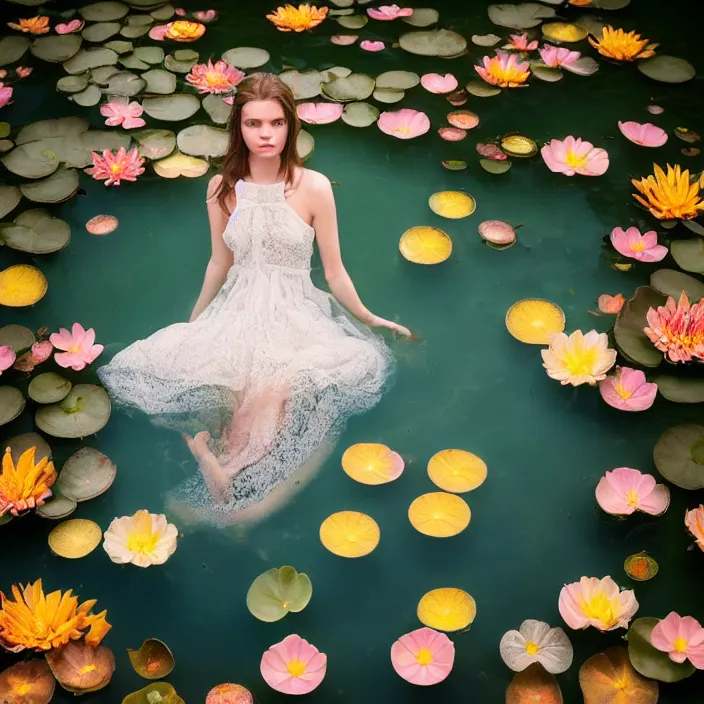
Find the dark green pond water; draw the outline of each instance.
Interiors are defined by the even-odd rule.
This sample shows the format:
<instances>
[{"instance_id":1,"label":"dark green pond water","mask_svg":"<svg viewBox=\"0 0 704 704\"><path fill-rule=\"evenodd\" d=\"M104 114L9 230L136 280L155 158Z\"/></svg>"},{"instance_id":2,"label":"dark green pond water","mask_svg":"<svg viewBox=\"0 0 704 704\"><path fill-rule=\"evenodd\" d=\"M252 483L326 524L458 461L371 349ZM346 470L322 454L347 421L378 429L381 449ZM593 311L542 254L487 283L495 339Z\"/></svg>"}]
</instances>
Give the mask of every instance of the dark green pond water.
<instances>
[{"instance_id":1,"label":"dark green pond water","mask_svg":"<svg viewBox=\"0 0 704 704\"><path fill-rule=\"evenodd\" d=\"M132 671L125 650L155 636L171 646L178 664L169 679L188 704L202 703L209 688L227 680L248 686L261 704L277 704L287 699L267 687L258 672L262 652L291 633L298 633L329 655L326 680L307 700L313 704L470 702L499 704L513 675L499 657L499 638L529 617L564 626L556 608L560 587L583 576L608 576L633 589L622 569L624 557L646 549L660 562L658 578L635 586L642 616L664 617L671 609L703 619L701 551L690 551L681 516L702 501L702 494L672 489L672 505L662 520L607 521L595 506L594 487L605 471L624 465L653 473L652 448L661 431L680 422L696 422L702 411L658 400L649 412L626 415L605 405L596 390L565 388L545 376L538 347L519 344L504 329L505 312L519 298L551 299L565 310L568 330L607 330L611 320L590 315L601 292L630 294L651 272L647 264L628 274L613 270L600 254L601 239L616 226L653 225L632 202L630 177L650 174L653 152L625 141L618 132L617 120L654 121L670 132L678 125L703 130L704 98L700 79L676 86L654 83L634 69L600 61L600 72L588 78L567 74L559 84L539 83L489 99L470 98L467 105L482 121L463 143L446 143L436 134L450 108L444 98L413 88L400 106L423 110L431 117L432 131L415 141L394 140L373 127L357 130L340 123L309 127L317 146L307 165L335 180L343 258L364 302L372 311L410 326L422 339L413 343L391 342L400 364L395 384L375 410L353 420L322 469L287 505L258 525L244 529L194 528L173 518L184 535L168 564L145 570L111 563L101 548L78 562L53 556L45 540L54 523L32 516L0 528L0 590L42 577L46 591L73 588L83 599L96 598L114 626L105 643L115 651L118 667L110 687L84 700L112 704L147 683ZM34 258L2 248L1 264L36 261L49 281L49 294L32 309L0 310L1 322L53 329L78 321L95 329L100 344L125 345L173 322L187 320L199 291L210 245L204 201L207 178L162 180L150 169L137 183L110 189L82 175L83 194L55 209L73 228L71 246L56 255ZM374 75L390 69L455 73L461 84L476 76L472 64L487 51L470 43L470 56L449 61L411 56L396 48L374 55L328 42L340 28L330 20L310 35L278 34L264 17L272 3L210 3L223 14L196 46L204 60L236 45L260 46L272 53L269 69L342 66ZM104 431L84 441L118 463L118 479L106 495L80 506L74 517L93 519L105 530L112 519L143 508L162 513L167 492L197 469L179 436L151 426L146 419L115 413ZM388 652L395 639L419 626L415 609L422 594L439 586L466 589L478 603L472 630L453 637L457 656L451 677L434 688L415 688L393 673ZM416 533L406 517L412 499L435 488L425 472L430 456L451 446L472 451L487 461L488 479L466 498L473 512L469 528L454 538L439 541ZM495 177L479 168L474 144L516 129L541 142L573 134L608 150L612 164L603 178L569 178L549 172L540 158L516 161L508 173ZM608 17L618 26L635 29L704 72L699 33L688 0L641 0ZM244 597L252 580L264 570L287 563L310 575L315 593L307 609L271 625L257 621L247 610ZM99 126L98 108L80 109L54 92L62 68L34 62L35 74L15 88L15 103L0 115L17 126L50 116L85 114ZM382 529L379 547L363 560L343 560L323 549L317 532L329 514L346 508L370 514ZM403 455L407 468L398 482L371 488L354 482L340 469L341 452L355 442L383 442ZM423 224L444 228L455 244L451 260L437 267L414 266L399 255L398 240L406 228ZM441 25L465 35L508 32L489 23L485 0L436 0ZM558 677L567 703L581 701L576 673L584 659L620 641L624 632L601 633L568 631L575 648L574 667ZM476 213L454 222L436 217L426 205L432 192L465 189L477 199ZM476 234L479 222L499 218L521 226L517 245L503 252L487 248ZM695 703L703 680L698 677L660 689L663 704ZM105 238L88 236L83 224L100 212L119 217L119 230ZM672 136L656 160L702 170L703 160L680 155L683 144ZM362 36L393 42L406 25L370 21ZM0 430L2 440L32 428L30 413ZM75 441L53 441L58 465L80 445ZM466 158L471 164L466 172L447 172L440 161ZM656 119L644 110L652 102L666 108ZM57 688L56 703L72 700ZM586 43L574 47L595 56Z\"/></svg>"}]
</instances>

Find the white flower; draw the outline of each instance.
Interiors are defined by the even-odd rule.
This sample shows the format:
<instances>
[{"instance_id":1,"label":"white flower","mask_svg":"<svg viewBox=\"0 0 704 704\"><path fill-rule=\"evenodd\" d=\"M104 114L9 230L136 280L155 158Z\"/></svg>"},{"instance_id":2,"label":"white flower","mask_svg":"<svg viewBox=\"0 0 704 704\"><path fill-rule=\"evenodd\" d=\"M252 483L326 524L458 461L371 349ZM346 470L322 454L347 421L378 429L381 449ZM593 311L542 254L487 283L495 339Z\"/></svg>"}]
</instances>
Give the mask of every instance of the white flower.
<instances>
[{"instance_id":1,"label":"white flower","mask_svg":"<svg viewBox=\"0 0 704 704\"><path fill-rule=\"evenodd\" d=\"M524 670L535 662L539 662L547 672L554 674L565 672L571 666L573 658L573 648L566 633L560 628L551 628L547 623L529 619L522 623L519 630L511 630L504 634L500 643L500 654L506 665L514 671L519 672Z\"/></svg>"},{"instance_id":2,"label":"white flower","mask_svg":"<svg viewBox=\"0 0 704 704\"><path fill-rule=\"evenodd\" d=\"M112 561L119 564L131 563L140 567L164 564L176 550L178 531L175 525L168 523L164 514L152 514L145 510L138 510L134 515L115 518L105 532L103 546Z\"/></svg>"},{"instance_id":3,"label":"white flower","mask_svg":"<svg viewBox=\"0 0 704 704\"><path fill-rule=\"evenodd\" d=\"M615 363L617 354L616 350L608 349L608 335L592 330L584 334L579 329L568 336L564 333L557 333L551 337L549 348L541 351L545 369L550 377L559 381L564 385L570 384L576 386L586 383L593 386L599 381L605 379L607 373Z\"/></svg>"}]
</instances>

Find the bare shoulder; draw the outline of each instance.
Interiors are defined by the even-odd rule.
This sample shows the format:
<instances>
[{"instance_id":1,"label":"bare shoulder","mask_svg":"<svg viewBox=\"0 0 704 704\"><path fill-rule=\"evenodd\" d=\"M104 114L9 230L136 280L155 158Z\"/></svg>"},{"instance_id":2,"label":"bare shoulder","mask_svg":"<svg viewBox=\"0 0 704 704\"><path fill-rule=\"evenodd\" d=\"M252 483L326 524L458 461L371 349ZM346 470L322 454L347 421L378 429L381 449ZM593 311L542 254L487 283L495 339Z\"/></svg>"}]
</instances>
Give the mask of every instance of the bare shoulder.
<instances>
[{"instance_id":1,"label":"bare shoulder","mask_svg":"<svg viewBox=\"0 0 704 704\"><path fill-rule=\"evenodd\" d=\"M318 197L332 197L332 186L328 177L321 173L310 169L302 169L300 180L300 185L306 192Z\"/></svg>"},{"instance_id":2,"label":"bare shoulder","mask_svg":"<svg viewBox=\"0 0 704 704\"><path fill-rule=\"evenodd\" d=\"M222 174L217 174L209 179L207 190L207 200L209 201L213 200L216 196L220 188L222 181Z\"/></svg>"}]
</instances>

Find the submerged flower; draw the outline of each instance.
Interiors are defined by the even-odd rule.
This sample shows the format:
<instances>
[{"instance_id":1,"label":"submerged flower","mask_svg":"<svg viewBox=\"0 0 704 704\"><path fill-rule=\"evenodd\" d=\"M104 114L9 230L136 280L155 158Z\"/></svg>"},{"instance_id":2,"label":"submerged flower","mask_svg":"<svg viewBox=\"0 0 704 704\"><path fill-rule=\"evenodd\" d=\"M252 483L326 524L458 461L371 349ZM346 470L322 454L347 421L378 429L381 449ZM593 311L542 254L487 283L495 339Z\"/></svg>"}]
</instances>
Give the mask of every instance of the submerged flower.
<instances>
[{"instance_id":1,"label":"submerged flower","mask_svg":"<svg viewBox=\"0 0 704 704\"><path fill-rule=\"evenodd\" d=\"M693 358L704 359L704 303L700 302L691 305L686 293L682 291L679 301L676 305L673 297L668 297L665 305L657 308L650 307L646 315L648 327L644 328L644 332L657 349L665 353L666 358L675 363L691 361Z\"/></svg>"},{"instance_id":2,"label":"submerged flower","mask_svg":"<svg viewBox=\"0 0 704 704\"><path fill-rule=\"evenodd\" d=\"M668 653L669 659L676 663L684 663L687 659L696 669L704 670L704 629L696 619L690 616L681 617L674 610L664 619L660 620L652 630L650 638L651 645L658 650Z\"/></svg>"},{"instance_id":3,"label":"submerged flower","mask_svg":"<svg viewBox=\"0 0 704 704\"><path fill-rule=\"evenodd\" d=\"M653 148L662 146L667 142L668 136L665 130L651 123L638 123L634 121L619 122L618 126L622 134L632 142L641 146L649 147Z\"/></svg>"},{"instance_id":4,"label":"submerged flower","mask_svg":"<svg viewBox=\"0 0 704 704\"><path fill-rule=\"evenodd\" d=\"M50 338L51 344L57 349L63 351L55 354L54 359L58 365L64 368L71 368L76 371L80 371L93 362L101 353L104 349L103 345L95 344L95 332L92 327L86 331L80 323L74 322L71 333L65 328L60 328L59 333L51 333Z\"/></svg>"},{"instance_id":5,"label":"submerged flower","mask_svg":"<svg viewBox=\"0 0 704 704\"><path fill-rule=\"evenodd\" d=\"M649 44L649 39L641 39L640 35L633 31L627 33L620 29L615 29L611 26L604 26L600 37L596 39L589 38L590 44L602 55L615 61L633 61L637 59L644 59L654 55L657 44Z\"/></svg>"},{"instance_id":6,"label":"submerged flower","mask_svg":"<svg viewBox=\"0 0 704 704\"><path fill-rule=\"evenodd\" d=\"M166 25L165 38L181 42L191 42L197 40L205 33L206 29L204 25L200 23L183 20L177 20Z\"/></svg>"},{"instance_id":7,"label":"submerged flower","mask_svg":"<svg viewBox=\"0 0 704 704\"><path fill-rule=\"evenodd\" d=\"M446 679L453 667L455 655L454 645L447 635L426 627L407 633L393 643L391 650L391 660L395 671L404 679L413 684L425 686L436 684Z\"/></svg>"},{"instance_id":8,"label":"submerged flower","mask_svg":"<svg viewBox=\"0 0 704 704\"><path fill-rule=\"evenodd\" d=\"M657 484L653 475L643 474L638 470L626 467L621 467L606 472L597 485L595 493L597 502L604 511L611 515L621 516L630 515L637 511L657 516L662 514L667 510L670 500L670 493L668 487L663 484Z\"/></svg>"},{"instance_id":9,"label":"submerged flower","mask_svg":"<svg viewBox=\"0 0 704 704\"><path fill-rule=\"evenodd\" d=\"M608 337L606 333L598 333L594 330L590 331L585 335L579 329L568 336L563 332L553 334L550 341L549 348L540 352L549 377L560 381L563 386L569 384L576 386L586 383L592 386L606 377L607 372L612 368L616 359L616 350L608 349Z\"/></svg>"},{"instance_id":10,"label":"submerged flower","mask_svg":"<svg viewBox=\"0 0 704 704\"><path fill-rule=\"evenodd\" d=\"M19 371L26 372L30 372L34 369L36 365L45 361L50 357L53 352L53 346L50 341L44 341L36 342L32 345L31 349L20 356L14 363L14 368Z\"/></svg>"},{"instance_id":11,"label":"submerged flower","mask_svg":"<svg viewBox=\"0 0 704 704\"><path fill-rule=\"evenodd\" d=\"M298 117L304 122L311 124L328 124L333 122L340 118L343 112L344 105L335 103L318 103L308 102L299 104L298 103L297 110Z\"/></svg>"},{"instance_id":12,"label":"submerged flower","mask_svg":"<svg viewBox=\"0 0 704 704\"><path fill-rule=\"evenodd\" d=\"M16 75L21 79L25 78L32 74L33 70L34 69L30 67L18 66L15 69Z\"/></svg>"},{"instance_id":13,"label":"submerged flower","mask_svg":"<svg viewBox=\"0 0 704 704\"><path fill-rule=\"evenodd\" d=\"M113 96L109 102L101 106L100 111L101 115L108 118L104 123L108 126L121 126L126 129L131 129L145 126L146 122L141 117L143 110L142 106L136 101L130 102L127 97L119 96Z\"/></svg>"},{"instance_id":14,"label":"submerged flower","mask_svg":"<svg viewBox=\"0 0 704 704\"><path fill-rule=\"evenodd\" d=\"M367 14L373 19L387 21L393 20L402 17L410 17L413 13L413 8L401 8L397 5L393 4L391 5L386 5L375 8L371 8L367 10Z\"/></svg>"},{"instance_id":15,"label":"submerged flower","mask_svg":"<svg viewBox=\"0 0 704 704\"><path fill-rule=\"evenodd\" d=\"M16 354L13 348L9 345L2 345L0 348L0 376L2 372L12 367L16 359Z\"/></svg>"},{"instance_id":16,"label":"submerged flower","mask_svg":"<svg viewBox=\"0 0 704 704\"><path fill-rule=\"evenodd\" d=\"M23 452L15 466L9 446L2 459L2 470L0 474L0 516L9 513L14 516L18 516L20 512L32 509L43 504L52 494L51 488L56 481L57 475L53 464L46 457L36 464L35 457L36 447L32 447Z\"/></svg>"},{"instance_id":17,"label":"submerged flower","mask_svg":"<svg viewBox=\"0 0 704 704\"><path fill-rule=\"evenodd\" d=\"M546 164L551 171L571 176L578 174L588 176L596 176L603 175L609 167L609 160L608 153L603 148L595 148L591 143L569 135L563 140L554 139L541 148L541 154Z\"/></svg>"},{"instance_id":18,"label":"submerged flower","mask_svg":"<svg viewBox=\"0 0 704 704\"><path fill-rule=\"evenodd\" d=\"M377 124L380 130L385 133L400 139L409 139L417 137L428 132L430 128L430 120L426 114L409 108L404 108L397 111L389 112L383 112L378 119Z\"/></svg>"},{"instance_id":19,"label":"submerged flower","mask_svg":"<svg viewBox=\"0 0 704 704\"><path fill-rule=\"evenodd\" d=\"M7 23L7 26L18 31L35 35L40 35L48 33L50 31L49 22L49 17L45 16L37 16L27 19L20 19L18 23Z\"/></svg>"},{"instance_id":20,"label":"submerged flower","mask_svg":"<svg viewBox=\"0 0 704 704\"><path fill-rule=\"evenodd\" d=\"M478 143L476 146L476 151L483 157L492 160L500 161L507 160L508 156L500 148L496 143Z\"/></svg>"},{"instance_id":21,"label":"submerged flower","mask_svg":"<svg viewBox=\"0 0 704 704\"><path fill-rule=\"evenodd\" d=\"M603 294L599 296L597 303L600 312L614 315L619 313L625 304L625 300L622 294L619 293L614 296L607 294Z\"/></svg>"},{"instance_id":22,"label":"submerged flower","mask_svg":"<svg viewBox=\"0 0 704 704\"><path fill-rule=\"evenodd\" d=\"M454 75L448 73L444 75L433 73L422 75L421 80L421 86L431 93L440 94L450 93L458 88L458 82Z\"/></svg>"},{"instance_id":23,"label":"submerged flower","mask_svg":"<svg viewBox=\"0 0 704 704\"><path fill-rule=\"evenodd\" d=\"M702 504L697 508L686 511L685 516L685 525L692 536L696 539L696 543L703 552L704 550L704 504Z\"/></svg>"},{"instance_id":24,"label":"submerged flower","mask_svg":"<svg viewBox=\"0 0 704 704\"><path fill-rule=\"evenodd\" d=\"M567 67L572 66L575 62L579 60L581 56L580 52L570 50L566 48L559 48L546 43L539 51L543 63L547 66L553 68Z\"/></svg>"},{"instance_id":25,"label":"submerged flower","mask_svg":"<svg viewBox=\"0 0 704 704\"><path fill-rule=\"evenodd\" d=\"M527 32L519 35L511 34L510 37L510 46L514 49L520 51L533 51L538 48L539 42L536 40L528 42Z\"/></svg>"},{"instance_id":26,"label":"submerged flower","mask_svg":"<svg viewBox=\"0 0 704 704\"><path fill-rule=\"evenodd\" d=\"M0 107L3 107L11 102L11 100L13 93L14 88L10 86L6 86L0 81Z\"/></svg>"},{"instance_id":27,"label":"submerged flower","mask_svg":"<svg viewBox=\"0 0 704 704\"><path fill-rule=\"evenodd\" d=\"M133 564L139 567L164 564L176 550L178 533L176 526L167 522L165 515L152 514L145 510L139 510L132 516L125 516L113 519L104 535L103 547L113 562L120 564Z\"/></svg>"},{"instance_id":28,"label":"submerged flower","mask_svg":"<svg viewBox=\"0 0 704 704\"><path fill-rule=\"evenodd\" d=\"M658 388L656 383L648 383L642 371L626 367L616 367L616 373L599 382L600 394L605 402L616 409L626 411L643 411L649 409L654 403Z\"/></svg>"},{"instance_id":29,"label":"submerged flower","mask_svg":"<svg viewBox=\"0 0 704 704\"><path fill-rule=\"evenodd\" d=\"M373 52L378 52L384 50L387 46L381 41L365 40L360 43L360 48L366 51Z\"/></svg>"},{"instance_id":30,"label":"submerged flower","mask_svg":"<svg viewBox=\"0 0 704 704\"><path fill-rule=\"evenodd\" d=\"M327 656L321 652L314 646L298 635L294 634L288 636L282 641L272 646L263 654L260 665L260 670L263 678L271 688L284 694L299 695L307 694L317 688L325 677L327 664Z\"/></svg>"},{"instance_id":31,"label":"submerged flower","mask_svg":"<svg viewBox=\"0 0 704 704\"><path fill-rule=\"evenodd\" d=\"M570 627L576 630L593 626L602 632L626 627L639 607L633 590L620 591L618 586L609 575L601 579L590 577L582 577L580 581L564 586L560 592L558 606L561 616Z\"/></svg>"},{"instance_id":32,"label":"submerged flower","mask_svg":"<svg viewBox=\"0 0 704 704\"><path fill-rule=\"evenodd\" d=\"M568 637L562 628L552 628L546 623L530 619L523 622L518 630L511 630L505 633L500 642L499 648L502 659L509 668L517 672L523 671L535 662L539 662L548 673L557 674L567 671L573 662L573 649Z\"/></svg>"},{"instance_id":33,"label":"submerged flower","mask_svg":"<svg viewBox=\"0 0 704 704\"><path fill-rule=\"evenodd\" d=\"M624 256L645 262L659 262L667 256L668 251L667 247L657 244L657 233L654 231L649 231L641 235L640 231L635 227L629 227L627 230L617 227L612 230L610 237L611 243L618 252Z\"/></svg>"},{"instance_id":34,"label":"submerged flower","mask_svg":"<svg viewBox=\"0 0 704 704\"><path fill-rule=\"evenodd\" d=\"M97 600L89 600L79 605L77 596L72 596L72 589L64 593L58 590L45 596L42 587L42 580L38 579L34 584L12 586L13 601L0 592L0 643L10 652L19 652L26 649L45 651L60 647L73 640L77 640L85 636L85 643L90 646L98 646L112 626L105 620L107 610L95 615L90 613ZM88 634L82 633L89 628Z\"/></svg>"},{"instance_id":35,"label":"submerged flower","mask_svg":"<svg viewBox=\"0 0 704 704\"><path fill-rule=\"evenodd\" d=\"M204 22L207 23L212 21L217 18L219 12L213 9L202 11L197 11L193 13L193 17L200 22Z\"/></svg>"},{"instance_id":36,"label":"submerged flower","mask_svg":"<svg viewBox=\"0 0 704 704\"><path fill-rule=\"evenodd\" d=\"M519 62L514 55L504 52L498 51L495 57L483 56L483 67L475 65L475 69L482 79L489 84L504 88L518 87L526 81L530 74L529 66L529 62Z\"/></svg>"},{"instance_id":37,"label":"submerged flower","mask_svg":"<svg viewBox=\"0 0 704 704\"><path fill-rule=\"evenodd\" d=\"M341 35L333 35L331 38L331 43L340 46L351 46L359 39L359 35L339 34Z\"/></svg>"},{"instance_id":38,"label":"submerged flower","mask_svg":"<svg viewBox=\"0 0 704 704\"><path fill-rule=\"evenodd\" d=\"M96 180L105 180L105 186L115 185L119 186L122 180L135 181L137 177L144 173L143 165L144 159L140 156L136 147L127 152L123 146L115 154L106 148L101 155L92 151L93 167L84 170Z\"/></svg>"},{"instance_id":39,"label":"submerged flower","mask_svg":"<svg viewBox=\"0 0 704 704\"><path fill-rule=\"evenodd\" d=\"M641 195L633 194L635 199L657 218L662 220L679 219L689 220L695 218L704 211L704 202L699 195L702 184L695 181L690 184L690 174L688 170L682 171L679 165L672 167L668 164L666 174L660 166L654 164L654 174L640 180L633 179L631 182Z\"/></svg>"},{"instance_id":40,"label":"submerged flower","mask_svg":"<svg viewBox=\"0 0 704 704\"><path fill-rule=\"evenodd\" d=\"M276 27L279 31L286 32L292 31L297 32L302 32L313 28L319 25L326 19L328 12L328 7L318 8L310 4L300 4L297 8L289 4L278 8L274 13L272 13L266 16Z\"/></svg>"},{"instance_id":41,"label":"submerged flower","mask_svg":"<svg viewBox=\"0 0 704 704\"><path fill-rule=\"evenodd\" d=\"M77 32L83 29L85 21L81 19L75 19L65 23L56 24L55 29L56 33L60 35L68 34Z\"/></svg>"},{"instance_id":42,"label":"submerged flower","mask_svg":"<svg viewBox=\"0 0 704 704\"><path fill-rule=\"evenodd\" d=\"M244 78L244 73L235 67L223 60L219 60L214 65L210 59L207 63L195 64L186 77L186 81L197 88L199 93L221 94L232 91Z\"/></svg>"}]
</instances>

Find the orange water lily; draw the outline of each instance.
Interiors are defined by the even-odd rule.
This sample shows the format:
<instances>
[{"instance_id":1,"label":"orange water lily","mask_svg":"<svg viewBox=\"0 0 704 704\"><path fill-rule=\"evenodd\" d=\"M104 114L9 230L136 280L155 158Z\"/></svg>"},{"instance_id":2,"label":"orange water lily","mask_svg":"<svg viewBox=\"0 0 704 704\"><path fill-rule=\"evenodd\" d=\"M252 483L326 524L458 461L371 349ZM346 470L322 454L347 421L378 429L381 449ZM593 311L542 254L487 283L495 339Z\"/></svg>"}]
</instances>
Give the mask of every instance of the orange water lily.
<instances>
[{"instance_id":1,"label":"orange water lily","mask_svg":"<svg viewBox=\"0 0 704 704\"><path fill-rule=\"evenodd\" d=\"M631 61L648 58L655 54L654 49L659 45L649 43L649 39L641 39L640 35L634 31L626 33L623 29L615 29L611 26L605 26L602 30L602 36L596 39L589 38L590 44L602 55L615 61Z\"/></svg>"},{"instance_id":2,"label":"orange water lily","mask_svg":"<svg viewBox=\"0 0 704 704\"><path fill-rule=\"evenodd\" d=\"M0 592L0 644L6 649L12 652L19 652L26 649L33 649L37 651L47 651L64 645L70 641L85 638L85 644L92 646L98 646L112 626L105 620L106 610L97 615L90 613L97 600L89 600L79 605L78 597L72 595L71 589L66 592L56 591L45 596L42 587L42 580L38 579L34 584L12 586L12 600L5 597L4 593Z\"/></svg>"},{"instance_id":3,"label":"orange water lily","mask_svg":"<svg viewBox=\"0 0 704 704\"><path fill-rule=\"evenodd\" d=\"M206 32L206 27L201 23L183 20L171 22L167 25L167 29L164 36L168 39L183 42L191 42L200 38Z\"/></svg>"},{"instance_id":4,"label":"orange water lily","mask_svg":"<svg viewBox=\"0 0 704 704\"><path fill-rule=\"evenodd\" d=\"M50 487L55 483L57 476L53 463L46 458L35 464L35 447L30 448L21 455L15 467L9 446L5 451L2 461L2 470L0 474L0 517L8 512L15 517L21 512L40 506L52 495Z\"/></svg>"},{"instance_id":5,"label":"orange water lily","mask_svg":"<svg viewBox=\"0 0 704 704\"><path fill-rule=\"evenodd\" d=\"M45 16L37 16L29 19L20 19L18 23L7 23L7 26L13 29L26 33L37 35L45 34L50 31L49 22L49 17Z\"/></svg>"},{"instance_id":6,"label":"orange water lily","mask_svg":"<svg viewBox=\"0 0 704 704\"><path fill-rule=\"evenodd\" d=\"M482 58L483 66L475 66L474 68L484 81L490 84L503 88L519 87L527 80L530 75L530 64L527 62L519 62L515 55L500 51L496 51L496 56L492 57L486 56Z\"/></svg>"},{"instance_id":7,"label":"orange water lily","mask_svg":"<svg viewBox=\"0 0 704 704\"><path fill-rule=\"evenodd\" d=\"M302 32L313 28L319 25L326 19L328 12L327 7L318 8L310 4L300 4L297 8L289 4L278 8L266 17L276 26L279 31L286 32L292 31L297 32Z\"/></svg>"},{"instance_id":8,"label":"orange water lily","mask_svg":"<svg viewBox=\"0 0 704 704\"><path fill-rule=\"evenodd\" d=\"M632 183L641 195L633 194L635 199L657 218L662 220L679 219L688 220L698 217L704 210L704 203L700 194L701 184L695 180L691 184L689 170L682 170L678 164L674 168L668 164L666 174L662 168L654 164L654 174L640 180L633 179Z\"/></svg>"}]
</instances>

